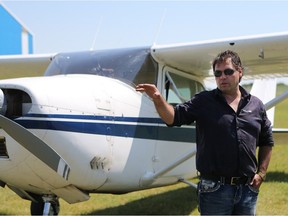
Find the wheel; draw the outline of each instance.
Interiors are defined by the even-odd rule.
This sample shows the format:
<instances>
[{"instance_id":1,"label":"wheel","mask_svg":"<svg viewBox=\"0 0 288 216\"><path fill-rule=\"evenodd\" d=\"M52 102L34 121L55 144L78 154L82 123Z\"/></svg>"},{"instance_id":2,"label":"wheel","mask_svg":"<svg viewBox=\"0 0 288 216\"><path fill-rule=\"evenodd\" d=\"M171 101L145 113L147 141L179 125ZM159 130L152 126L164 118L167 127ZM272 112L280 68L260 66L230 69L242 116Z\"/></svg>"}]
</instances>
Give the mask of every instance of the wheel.
<instances>
[{"instance_id":1,"label":"wheel","mask_svg":"<svg viewBox=\"0 0 288 216\"><path fill-rule=\"evenodd\" d=\"M31 202L30 211L32 216L33 215L43 215L44 211L45 202L41 201L43 202ZM58 199L50 202L49 214L47 215L58 215L58 214L60 210L60 206L59 201Z\"/></svg>"}]
</instances>

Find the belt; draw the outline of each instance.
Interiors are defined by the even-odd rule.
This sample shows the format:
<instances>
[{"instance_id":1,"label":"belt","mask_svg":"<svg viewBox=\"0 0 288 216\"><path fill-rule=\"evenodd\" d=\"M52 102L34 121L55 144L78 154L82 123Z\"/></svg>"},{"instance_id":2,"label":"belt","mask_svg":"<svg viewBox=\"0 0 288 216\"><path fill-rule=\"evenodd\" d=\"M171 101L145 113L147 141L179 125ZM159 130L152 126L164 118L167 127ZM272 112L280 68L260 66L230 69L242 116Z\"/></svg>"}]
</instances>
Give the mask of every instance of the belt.
<instances>
[{"instance_id":1,"label":"belt","mask_svg":"<svg viewBox=\"0 0 288 216\"><path fill-rule=\"evenodd\" d=\"M232 177L216 176L204 176L202 174L200 178L203 179L209 180L218 181L223 184L234 185L244 185L250 182L251 178L249 177L244 176L242 177Z\"/></svg>"}]
</instances>

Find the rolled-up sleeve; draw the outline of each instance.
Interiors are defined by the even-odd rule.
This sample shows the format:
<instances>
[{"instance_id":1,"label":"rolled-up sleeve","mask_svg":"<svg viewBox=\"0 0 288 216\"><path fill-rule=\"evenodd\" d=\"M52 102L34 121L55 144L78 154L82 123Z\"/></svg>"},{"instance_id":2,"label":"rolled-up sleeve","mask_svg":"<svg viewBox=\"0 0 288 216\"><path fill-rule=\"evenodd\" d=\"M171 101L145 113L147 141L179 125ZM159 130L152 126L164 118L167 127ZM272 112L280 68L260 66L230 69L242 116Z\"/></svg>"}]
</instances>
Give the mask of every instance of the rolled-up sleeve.
<instances>
[{"instance_id":1,"label":"rolled-up sleeve","mask_svg":"<svg viewBox=\"0 0 288 216\"><path fill-rule=\"evenodd\" d=\"M274 143L272 131L272 126L270 121L267 116L267 114L263 106L262 115L262 119L263 119L261 128L261 132L259 138L258 146L274 146Z\"/></svg>"}]
</instances>

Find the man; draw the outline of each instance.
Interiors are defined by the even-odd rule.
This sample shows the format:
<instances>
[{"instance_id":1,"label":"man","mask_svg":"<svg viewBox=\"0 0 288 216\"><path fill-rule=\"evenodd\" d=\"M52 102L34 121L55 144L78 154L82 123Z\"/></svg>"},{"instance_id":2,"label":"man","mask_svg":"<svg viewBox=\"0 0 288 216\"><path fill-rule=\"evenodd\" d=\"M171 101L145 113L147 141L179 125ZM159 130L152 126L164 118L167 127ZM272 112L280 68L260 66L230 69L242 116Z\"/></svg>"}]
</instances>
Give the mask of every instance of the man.
<instances>
[{"instance_id":1,"label":"man","mask_svg":"<svg viewBox=\"0 0 288 216\"><path fill-rule=\"evenodd\" d=\"M219 54L214 60L212 65L215 78L217 84L217 88L211 91L205 91L195 95L191 100L173 107L167 103L155 86L150 84L139 84L136 88L137 91L144 92L151 97L160 116L167 125L172 126L180 126L184 124L190 124L196 120L197 149L196 162L197 169L200 173L200 181L198 185L199 210L202 215L212 214L215 215L229 215L233 214L250 215L256 215L256 204L260 185L264 181L272 151L273 142L271 124L267 117L263 103L257 98L247 93L239 84L243 75L243 69L241 61L237 53L229 50ZM259 147L258 156L258 161L256 155L256 147Z\"/></svg>"}]
</instances>

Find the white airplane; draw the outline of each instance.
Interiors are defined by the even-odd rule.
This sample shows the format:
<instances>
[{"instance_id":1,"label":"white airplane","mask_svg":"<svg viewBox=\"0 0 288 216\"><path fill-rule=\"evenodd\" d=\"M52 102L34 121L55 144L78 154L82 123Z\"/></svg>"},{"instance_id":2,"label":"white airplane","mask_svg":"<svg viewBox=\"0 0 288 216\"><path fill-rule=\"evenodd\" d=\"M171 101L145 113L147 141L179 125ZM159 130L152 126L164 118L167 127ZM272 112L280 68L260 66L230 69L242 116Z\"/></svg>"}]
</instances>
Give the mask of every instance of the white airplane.
<instances>
[{"instance_id":1,"label":"white airplane","mask_svg":"<svg viewBox=\"0 0 288 216\"><path fill-rule=\"evenodd\" d=\"M151 100L146 95L135 91L135 83L155 83L170 104L175 104L190 99L194 94L205 89L207 79L213 79L211 61L221 51L228 49L234 50L239 53L246 68L244 78L282 77L288 75L288 32L274 34L262 35L162 46L81 52L54 54L56 55L4 56L0 57L0 71L13 73L17 71L30 72L41 72L48 66L43 77L35 77L0 80L0 186L7 186L23 199L31 200L31 214L59 214L59 197L69 203L75 203L88 200L91 193L124 193L172 184L182 181L194 185L186 180L198 175L195 166L196 141L194 125L171 128L166 126L159 117ZM288 91L268 102L267 108L273 107L288 96ZM268 89L262 86L261 91Z\"/></svg>"}]
</instances>

